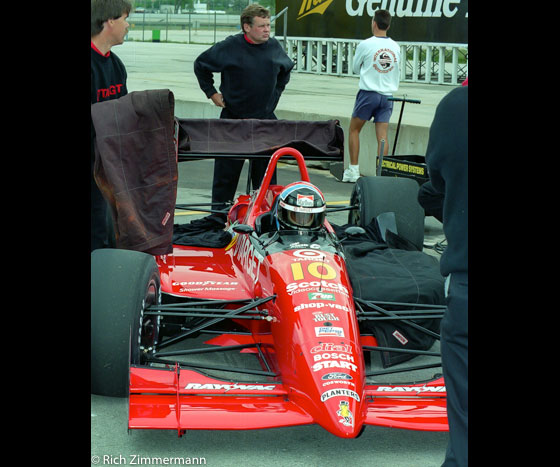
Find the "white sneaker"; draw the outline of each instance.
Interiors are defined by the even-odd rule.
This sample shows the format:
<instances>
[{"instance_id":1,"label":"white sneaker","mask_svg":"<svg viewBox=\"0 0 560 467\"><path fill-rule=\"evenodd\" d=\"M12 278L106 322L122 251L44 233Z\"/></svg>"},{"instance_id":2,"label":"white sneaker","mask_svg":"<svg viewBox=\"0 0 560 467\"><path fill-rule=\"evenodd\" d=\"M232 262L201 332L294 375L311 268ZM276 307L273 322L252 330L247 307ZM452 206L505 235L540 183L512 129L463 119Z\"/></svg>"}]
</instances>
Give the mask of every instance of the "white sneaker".
<instances>
[{"instance_id":1,"label":"white sneaker","mask_svg":"<svg viewBox=\"0 0 560 467\"><path fill-rule=\"evenodd\" d=\"M343 176L342 178L342 182L349 182L353 183L357 181L357 180L360 176L359 170L354 170L353 168L349 167L348 168L344 170Z\"/></svg>"}]
</instances>

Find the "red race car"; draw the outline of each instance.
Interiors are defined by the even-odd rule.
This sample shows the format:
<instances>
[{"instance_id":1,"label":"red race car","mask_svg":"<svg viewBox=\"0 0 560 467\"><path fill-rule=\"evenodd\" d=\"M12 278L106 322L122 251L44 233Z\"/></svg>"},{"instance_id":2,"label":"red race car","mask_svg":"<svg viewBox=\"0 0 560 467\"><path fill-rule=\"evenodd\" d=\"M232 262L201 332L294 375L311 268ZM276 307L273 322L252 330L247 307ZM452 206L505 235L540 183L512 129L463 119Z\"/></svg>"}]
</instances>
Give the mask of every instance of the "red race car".
<instances>
[{"instance_id":1,"label":"red race car","mask_svg":"<svg viewBox=\"0 0 560 467\"><path fill-rule=\"evenodd\" d=\"M240 196L228 212L226 229L231 239L226 246L217 248L173 244L171 254L155 256L141 252L119 249L96 250L92 254L92 326L91 347L92 393L128 398L128 429L175 429L180 436L188 429L255 429L312 424L318 424L337 437L354 438L368 425L435 431L448 431L445 386L441 374L418 377L441 365L438 349L411 349L407 329L439 340L438 334L421 324L427 320L439 320L445 307L440 303L409 303L359 298L347 264L349 253L344 241L362 233L373 216L390 211L396 213L396 225L411 241L423 227L423 214L414 214L415 222L403 222L416 199L402 200L417 188L415 180L387 177L361 177L352 194L349 220L353 225L340 237L325 217L327 210L322 192L310 182L303 155L297 150L286 146L274 152L259 191ZM270 184L279 157L294 157L299 167L300 181L284 186ZM390 334L403 346L389 346L375 326L397 321L402 326ZM380 359L381 355L404 355L404 363L385 365ZM403 374L414 378L405 382Z\"/></svg>"}]
</instances>

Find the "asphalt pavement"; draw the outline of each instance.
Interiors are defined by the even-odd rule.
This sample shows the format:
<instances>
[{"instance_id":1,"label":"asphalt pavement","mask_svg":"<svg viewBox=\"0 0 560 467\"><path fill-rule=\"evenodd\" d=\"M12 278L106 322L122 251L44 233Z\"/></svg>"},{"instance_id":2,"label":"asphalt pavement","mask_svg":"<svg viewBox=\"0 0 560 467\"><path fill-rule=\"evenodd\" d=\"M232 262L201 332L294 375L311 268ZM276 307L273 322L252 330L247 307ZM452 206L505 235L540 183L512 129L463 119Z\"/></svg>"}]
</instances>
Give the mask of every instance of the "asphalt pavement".
<instances>
[{"instance_id":1,"label":"asphalt pavement","mask_svg":"<svg viewBox=\"0 0 560 467\"><path fill-rule=\"evenodd\" d=\"M229 430L223 431L192 430L179 439L175 431L139 430L127 431L127 400L91 395L91 465L116 465L165 464L227 466L337 466L348 464L384 467L440 466L444 459L448 438L448 432L427 432L367 426L360 438L347 440L336 437L316 425L262 430L240 431ZM129 75L129 90L168 88L174 92L176 99L186 102L197 101L207 106L210 115L214 110L197 86L192 70L192 60L208 45L165 44L165 49L175 49L171 60L160 44L144 43L126 43L114 49L125 62ZM296 108L303 113L315 114L320 105L324 111L346 113L351 110L357 82L355 78L317 76L305 74L293 74L291 84L303 83L286 90L281 102L281 108ZM178 203L210 202L210 192L213 162L209 160L180 162L179 170ZM310 167L310 180L322 190L329 204L347 204L354 184L340 183L326 170ZM433 99L434 106L426 105L421 111L412 107L409 118L429 127L437 102L451 87L418 85L409 97L418 97L421 91L425 102ZM425 244L430 245L443 239L441 224L433 218L425 218ZM284 184L297 179L297 167L282 163L278 170L279 183ZM194 211L176 212L175 223L183 223L208 214ZM345 224L348 212L328 214L332 223ZM239 192L243 191L246 180L247 162L240 180ZM425 248L426 253L438 256L431 248Z\"/></svg>"}]
</instances>

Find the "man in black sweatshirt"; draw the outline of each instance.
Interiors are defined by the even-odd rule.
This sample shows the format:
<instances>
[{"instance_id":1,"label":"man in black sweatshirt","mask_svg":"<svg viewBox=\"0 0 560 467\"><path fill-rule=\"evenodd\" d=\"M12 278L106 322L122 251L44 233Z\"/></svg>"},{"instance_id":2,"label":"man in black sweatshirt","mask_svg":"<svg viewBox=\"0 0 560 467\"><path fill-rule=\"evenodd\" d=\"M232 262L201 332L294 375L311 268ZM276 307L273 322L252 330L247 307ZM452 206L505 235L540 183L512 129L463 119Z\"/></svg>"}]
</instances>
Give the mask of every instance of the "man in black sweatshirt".
<instances>
[{"instance_id":1,"label":"man in black sweatshirt","mask_svg":"<svg viewBox=\"0 0 560 467\"><path fill-rule=\"evenodd\" d=\"M126 80L127 76L125 66L111 49L115 45L122 44L127 33L129 25L126 20L131 9L131 3L127 0L91 0L91 104L118 98L127 94ZM93 176L93 171L95 158L94 147L95 129L91 121L91 245L91 251L107 246L107 233L106 228L107 204L98 188Z\"/></svg>"},{"instance_id":2,"label":"man in black sweatshirt","mask_svg":"<svg viewBox=\"0 0 560 467\"><path fill-rule=\"evenodd\" d=\"M441 258L440 265L441 274L447 278L446 291L447 307L441 326L441 344L442 366L447 392L447 408L450 436L444 466L468 466L468 460L468 85L453 90L444 97L438 106L430 130L426 159L431 183L435 192L443 195L443 229L448 245Z\"/></svg>"},{"instance_id":3,"label":"man in black sweatshirt","mask_svg":"<svg viewBox=\"0 0 560 467\"><path fill-rule=\"evenodd\" d=\"M251 4L241 13L241 24L243 33L230 36L202 53L194 62L194 72L202 90L215 105L222 108L220 118L229 119L253 118L258 119L276 119L274 112L283 91L290 78L290 73L294 65L277 40L270 37L270 12L258 4ZM212 192L212 202L218 204L213 208L224 209L227 201L233 200L244 161L240 160L217 158L215 162ZM266 170L268 159L255 159L252 165L251 179L254 188L259 187ZM213 73L221 73L220 92L214 86ZM275 174L271 183L276 183Z\"/></svg>"}]
</instances>

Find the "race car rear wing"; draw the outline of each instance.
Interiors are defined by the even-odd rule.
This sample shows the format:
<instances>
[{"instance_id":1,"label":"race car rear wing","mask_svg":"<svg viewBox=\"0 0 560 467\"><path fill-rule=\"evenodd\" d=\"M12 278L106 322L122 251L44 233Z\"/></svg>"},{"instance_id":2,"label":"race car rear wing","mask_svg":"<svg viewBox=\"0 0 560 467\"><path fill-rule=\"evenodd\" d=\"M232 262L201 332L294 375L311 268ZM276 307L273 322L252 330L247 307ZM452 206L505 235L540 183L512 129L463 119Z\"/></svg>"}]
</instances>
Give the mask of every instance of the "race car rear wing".
<instances>
[{"instance_id":1,"label":"race car rear wing","mask_svg":"<svg viewBox=\"0 0 560 467\"><path fill-rule=\"evenodd\" d=\"M344 138L343 131L338 120L312 121L271 120L249 119L186 119L176 118L178 129L178 161L223 157L249 159L270 157L277 149L288 146L298 150L304 155L306 161L313 160L343 162L344 148Z\"/></svg>"}]
</instances>

